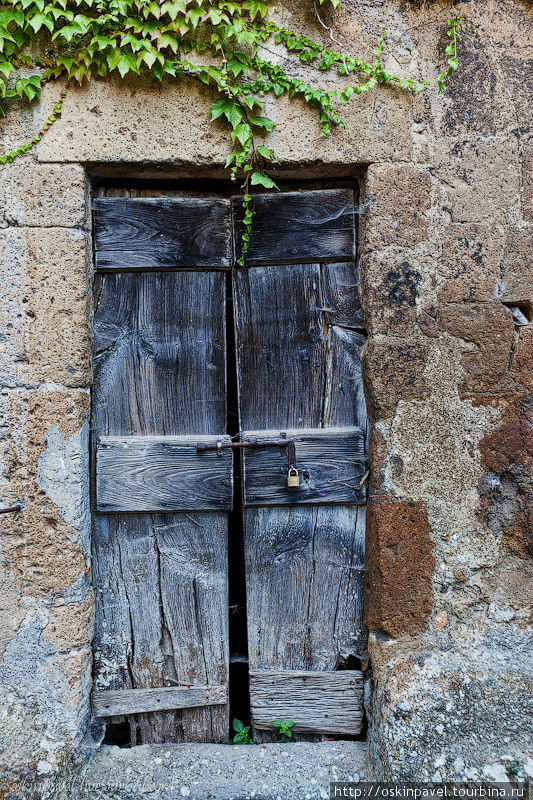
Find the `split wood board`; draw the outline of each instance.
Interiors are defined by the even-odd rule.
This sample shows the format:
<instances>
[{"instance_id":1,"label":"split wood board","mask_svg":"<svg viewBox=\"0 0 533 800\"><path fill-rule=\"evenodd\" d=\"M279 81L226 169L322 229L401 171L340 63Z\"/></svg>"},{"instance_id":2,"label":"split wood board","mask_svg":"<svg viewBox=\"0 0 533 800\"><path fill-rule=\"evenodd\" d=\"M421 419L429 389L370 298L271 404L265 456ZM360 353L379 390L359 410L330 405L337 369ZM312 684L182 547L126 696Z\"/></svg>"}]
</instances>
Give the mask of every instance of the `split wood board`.
<instances>
[{"instance_id":1,"label":"split wood board","mask_svg":"<svg viewBox=\"0 0 533 800\"><path fill-rule=\"evenodd\" d=\"M95 590L96 621L94 644L94 684L115 690L158 688L173 682L200 686L227 685L229 667L227 513L215 512L133 513L93 514L93 579ZM92 402L93 447L104 437L181 436L194 432L200 436L219 436L226 424L225 331L225 274L200 270L157 273L100 273L95 282L94 345L94 378ZM196 741L228 741L228 703L219 705L129 715L133 743Z\"/></svg>"},{"instance_id":2,"label":"split wood board","mask_svg":"<svg viewBox=\"0 0 533 800\"><path fill-rule=\"evenodd\" d=\"M355 259L354 191L350 189L327 189L323 190L259 194L254 196L251 204L254 212L250 245L245 258L245 266L287 263L300 263L314 261L346 261ZM233 198L233 212L235 220L235 253L239 252L241 237L244 232L242 198Z\"/></svg>"}]
</instances>

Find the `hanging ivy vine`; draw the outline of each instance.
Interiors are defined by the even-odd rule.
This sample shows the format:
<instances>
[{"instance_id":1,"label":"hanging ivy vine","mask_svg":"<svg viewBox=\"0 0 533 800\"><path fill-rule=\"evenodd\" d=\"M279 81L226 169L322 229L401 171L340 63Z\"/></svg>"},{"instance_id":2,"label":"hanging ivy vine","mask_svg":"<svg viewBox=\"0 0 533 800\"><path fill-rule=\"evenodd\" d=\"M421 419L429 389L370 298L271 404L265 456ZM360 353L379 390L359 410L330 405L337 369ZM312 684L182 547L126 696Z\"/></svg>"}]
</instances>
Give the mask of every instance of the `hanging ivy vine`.
<instances>
[{"instance_id":1,"label":"hanging ivy vine","mask_svg":"<svg viewBox=\"0 0 533 800\"><path fill-rule=\"evenodd\" d=\"M264 113L263 99L266 95L300 97L319 114L321 134L327 136L332 126L345 126L332 101L346 102L383 84L395 85L399 90L420 93L430 82L400 78L386 71L382 62L387 38L384 11L372 63L324 46L268 20L266 0L119 0L15 0L0 11L0 112L5 115L11 99L39 100L43 84L63 78L67 83L41 130L30 141L0 158L0 164L9 163L32 148L59 116L69 85L116 74L123 78L132 73L147 76L157 82L184 76L215 88L218 97L210 108L211 119L227 124L232 145L226 163L233 180L242 179L245 232L243 236L241 262L248 248L252 223L251 186L277 188L268 168L277 158L275 152L264 144L263 136L274 128L275 122ZM284 67L262 58L263 47L270 39L305 64L315 64L321 72L333 70L347 81L340 91L325 91L288 74ZM448 22L447 65L436 81L440 92L457 69L457 45L463 25L462 18L453 15ZM315 4L316 17L335 43L331 29L323 20ZM32 47L45 55L31 57ZM35 73L25 78L20 73L29 70ZM335 9L341 0L329 0Z\"/></svg>"}]
</instances>

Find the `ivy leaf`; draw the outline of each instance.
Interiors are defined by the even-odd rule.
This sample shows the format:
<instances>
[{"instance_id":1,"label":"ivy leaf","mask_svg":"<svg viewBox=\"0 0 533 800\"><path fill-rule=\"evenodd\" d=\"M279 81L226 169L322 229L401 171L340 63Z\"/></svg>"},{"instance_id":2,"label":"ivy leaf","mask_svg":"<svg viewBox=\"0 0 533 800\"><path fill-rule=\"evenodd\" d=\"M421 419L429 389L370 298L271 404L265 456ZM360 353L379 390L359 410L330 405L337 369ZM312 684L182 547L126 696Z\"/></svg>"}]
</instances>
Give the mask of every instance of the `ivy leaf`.
<instances>
[{"instance_id":1,"label":"ivy leaf","mask_svg":"<svg viewBox=\"0 0 533 800\"><path fill-rule=\"evenodd\" d=\"M220 117L228 112L233 104L232 101L226 98L221 98L214 102L210 107L211 117L212 121Z\"/></svg>"},{"instance_id":2,"label":"ivy leaf","mask_svg":"<svg viewBox=\"0 0 533 800\"><path fill-rule=\"evenodd\" d=\"M244 104L251 110L256 106L261 110L263 110L264 106L258 99L250 95L244 95L240 97L242 104Z\"/></svg>"},{"instance_id":3,"label":"ivy leaf","mask_svg":"<svg viewBox=\"0 0 533 800\"><path fill-rule=\"evenodd\" d=\"M237 124L232 133L232 141L238 140L241 145L245 146L250 139L252 135L251 129L249 125L245 123Z\"/></svg>"},{"instance_id":4,"label":"ivy leaf","mask_svg":"<svg viewBox=\"0 0 533 800\"><path fill-rule=\"evenodd\" d=\"M197 29L196 28L202 16L202 11L199 9L190 9L187 13L185 18L187 23L191 25L193 29Z\"/></svg>"},{"instance_id":5,"label":"ivy leaf","mask_svg":"<svg viewBox=\"0 0 533 800\"><path fill-rule=\"evenodd\" d=\"M143 46L143 42L135 37L131 34L127 34L121 38L121 46L129 45L134 52L139 51Z\"/></svg>"},{"instance_id":6,"label":"ivy leaf","mask_svg":"<svg viewBox=\"0 0 533 800\"><path fill-rule=\"evenodd\" d=\"M273 188L278 189L278 188L274 181L268 176L262 173L254 172L251 177L251 185L261 185L267 188Z\"/></svg>"},{"instance_id":7,"label":"ivy leaf","mask_svg":"<svg viewBox=\"0 0 533 800\"><path fill-rule=\"evenodd\" d=\"M15 68L10 62L6 61L1 61L0 64L0 72L1 72L7 77L9 76L11 72L15 70Z\"/></svg>"},{"instance_id":8,"label":"ivy leaf","mask_svg":"<svg viewBox=\"0 0 533 800\"><path fill-rule=\"evenodd\" d=\"M241 61L237 55L228 61L227 66L228 71L232 73L236 77L242 73L246 72L246 62Z\"/></svg>"},{"instance_id":9,"label":"ivy leaf","mask_svg":"<svg viewBox=\"0 0 533 800\"><path fill-rule=\"evenodd\" d=\"M34 15L33 17L29 19L29 24L32 28L35 34L39 31L44 24L52 34L54 26L52 21L48 19L42 14L39 13Z\"/></svg>"},{"instance_id":10,"label":"ivy leaf","mask_svg":"<svg viewBox=\"0 0 533 800\"><path fill-rule=\"evenodd\" d=\"M242 9L248 11L250 16L253 21L256 16L264 17L266 13L267 9L267 4L262 0L246 0L242 4Z\"/></svg>"},{"instance_id":11,"label":"ivy leaf","mask_svg":"<svg viewBox=\"0 0 533 800\"><path fill-rule=\"evenodd\" d=\"M162 4L161 10L163 14L168 14L173 21L180 15L184 15L186 12L186 4L185 0L176 0L173 2L166 2Z\"/></svg>"},{"instance_id":12,"label":"ivy leaf","mask_svg":"<svg viewBox=\"0 0 533 800\"><path fill-rule=\"evenodd\" d=\"M257 152L264 158L271 161L276 160L276 156L270 149L263 145L258 145L256 148Z\"/></svg>"},{"instance_id":13,"label":"ivy leaf","mask_svg":"<svg viewBox=\"0 0 533 800\"><path fill-rule=\"evenodd\" d=\"M347 103L355 92L355 91L354 87L347 86L340 94L340 98L343 103Z\"/></svg>"},{"instance_id":14,"label":"ivy leaf","mask_svg":"<svg viewBox=\"0 0 533 800\"><path fill-rule=\"evenodd\" d=\"M249 121L252 125L265 128L268 132L272 131L274 127L274 123L270 118L261 116L255 117L250 117Z\"/></svg>"},{"instance_id":15,"label":"ivy leaf","mask_svg":"<svg viewBox=\"0 0 533 800\"><path fill-rule=\"evenodd\" d=\"M229 112L225 112L228 119L230 123L234 128L238 127L244 116L242 111L237 103L232 103Z\"/></svg>"},{"instance_id":16,"label":"ivy leaf","mask_svg":"<svg viewBox=\"0 0 533 800\"><path fill-rule=\"evenodd\" d=\"M170 36L167 34L161 34L155 38L159 49L170 48L174 53L178 52L179 47L178 43L175 38Z\"/></svg>"}]
</instances>

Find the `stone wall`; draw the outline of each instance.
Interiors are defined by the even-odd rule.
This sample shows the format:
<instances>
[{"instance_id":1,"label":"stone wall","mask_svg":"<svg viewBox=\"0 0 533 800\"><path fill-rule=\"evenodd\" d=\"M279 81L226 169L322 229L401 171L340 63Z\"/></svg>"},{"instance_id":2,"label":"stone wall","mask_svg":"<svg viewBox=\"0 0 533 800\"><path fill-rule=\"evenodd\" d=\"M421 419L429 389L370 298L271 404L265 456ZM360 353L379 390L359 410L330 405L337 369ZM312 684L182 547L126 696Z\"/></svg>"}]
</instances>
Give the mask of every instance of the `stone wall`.
<instances>
[{"instance_id":1,"label":"stone wall","mask_svg":"<svg viewBox=\"0 0 533 800\"><path fill-rule=\"evenodd\" d=\"M374 684L369 735L375 776L408 779L505 778L511 761L524 776L532 737L526 714L532 685L531 624L533 326L514 324L513 306L532 319L533 138L530 118L533 52L533 18L527 1L491 0L459 5L470 27L460 47L461 70L445 96L432 91L417 99L385 87L344 109L351 137L337 129L329 139L320 138L318 121L297 102L269 101L268 110L280 123L268 140L281 156L280 175L293 178L349 176L362 180L359 250L362 298L370 336L364 355L371 426L372 477L369 500L367 610ZM221 177L227 146L224 132L207 122L210 91L181 81L158 88L136 80L70 89L62 116L31 155L0 169L0 499L4 505L21 500L24 512L0 517L1 570L0 579L0 771L6 791L38 774L50 781L81 748L89 717L91 611L87 440L90 381L90 181L92 176ZM449 6L436 2L388 4L389 69L402 75L435 77L440 68ZM381 14L380 3L345 0L333 34L352 52L371 58ZM35 134L60 91L49 85L39 107L18 109L0 125L1 152ZM284 23L320 39L327 36L304 0L275 7L273 14ZM335 89L335 79L317 72L312 78Z\"/></svg>"}]
</instances>

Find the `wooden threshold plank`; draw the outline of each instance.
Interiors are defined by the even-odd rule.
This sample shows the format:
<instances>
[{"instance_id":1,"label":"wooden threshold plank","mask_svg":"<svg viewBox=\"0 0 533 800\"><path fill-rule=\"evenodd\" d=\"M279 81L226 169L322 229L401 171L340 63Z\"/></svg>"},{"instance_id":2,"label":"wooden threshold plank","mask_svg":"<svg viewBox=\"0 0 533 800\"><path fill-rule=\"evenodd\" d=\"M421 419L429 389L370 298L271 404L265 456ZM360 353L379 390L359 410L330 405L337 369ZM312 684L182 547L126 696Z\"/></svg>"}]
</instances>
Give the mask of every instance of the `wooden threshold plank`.
<instances>
[{"instance_id":1,"label":"wooden threshold plank","mask_svg":"<svg viewBox=\"0 0 533 800\"><path fill-rule=\"evenodd\" d=\"M311 732L332 734L357 735L362 730L363 712L363 672L355 670L321 672L296 670L264 670L250 670L250 697L253 726L260 729L274 730L273 722L278 719L291 720L295 723L292 729L296 732Z\"/></svg>"},{"instance_id":2,"label":"wooden threshold plank","mask_svg":"<svg viewBox=\"0 0 533 800\"><path fill-rule=\"evenodd\" d=\"M132 512L230 510L232 506L233 490L232 453L229 449L222 450L220 455L214 451L197 452L196 445L201 442L214 444L218 441L230 442L229 436L207 436L199 434L195 436L102 436L97 444L96 480L97 511L101 513Z\"/></svg>"},{"instance_id":3,"label":"wooden threshold plank","mask_svg":"<svg viewBox=\"0 0 533 800\"><path fill-rule=\"evenodd\" d=\"M218 685L211 686L169 687L160 688L115 690L94 692L92 699L93 711L97 717L108 717L167 710L181 709L224 704L228 701L227 690L226 686Z\"/></svg>"}]
</instances>

